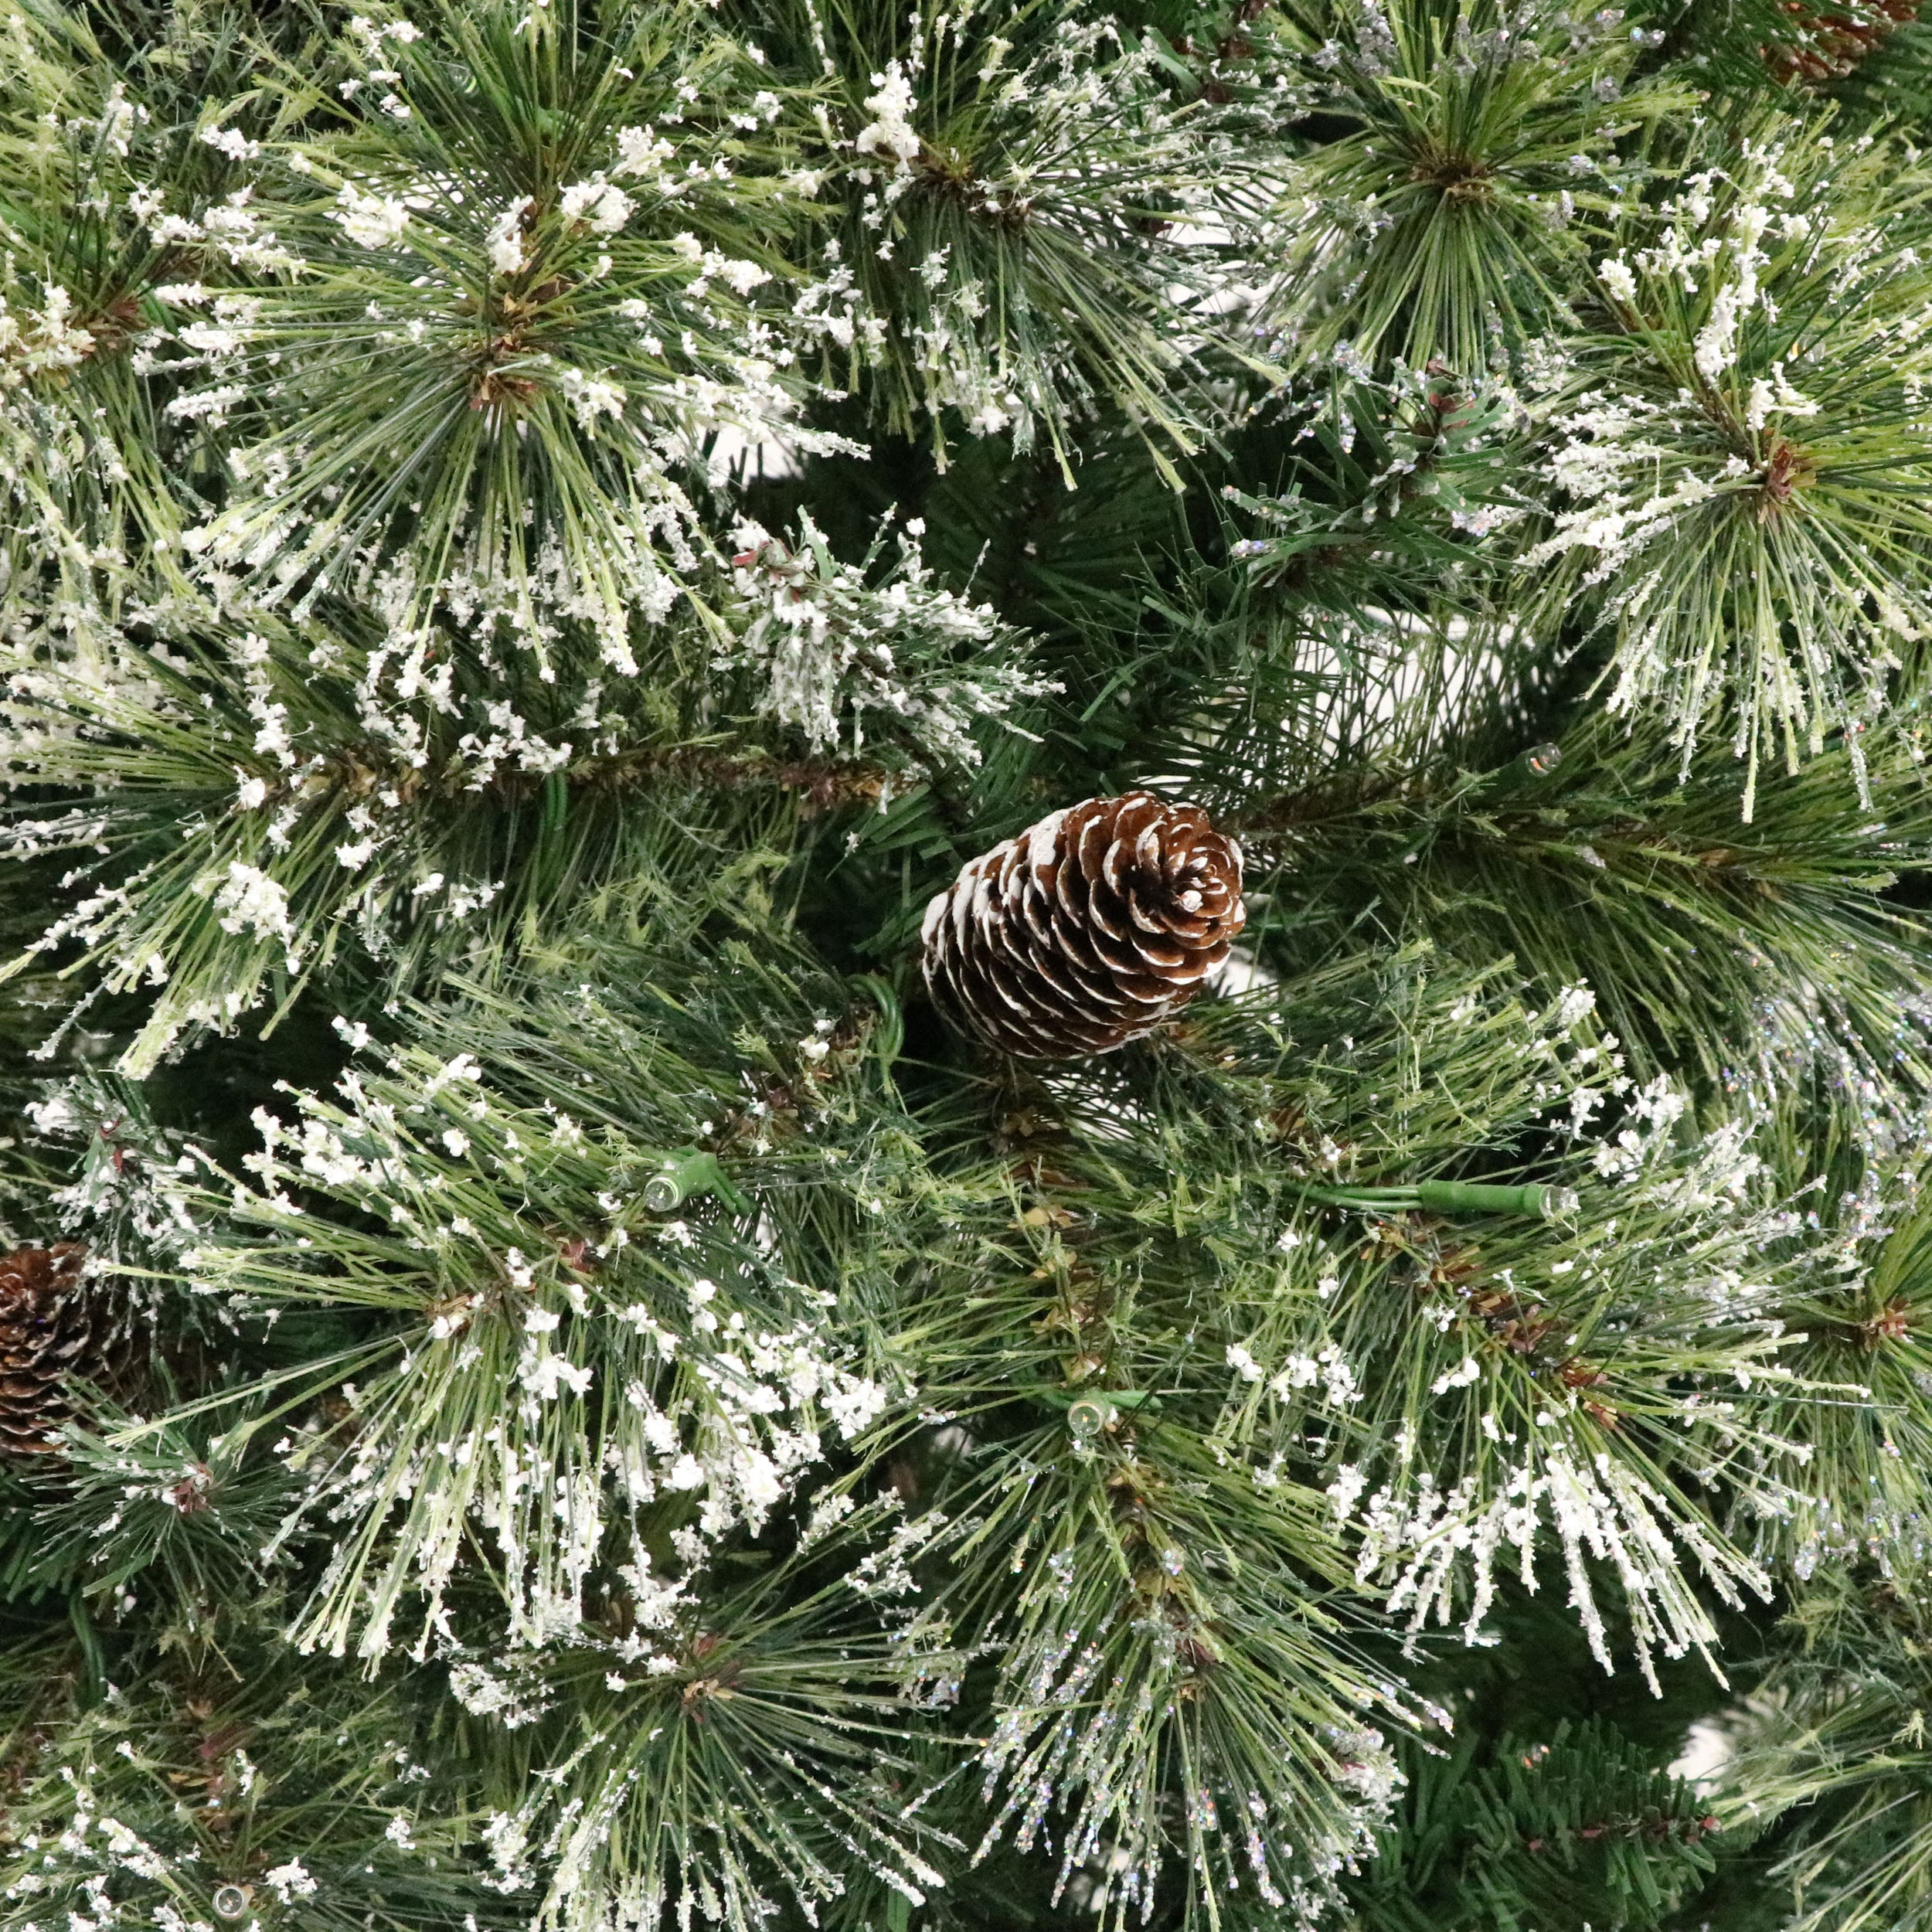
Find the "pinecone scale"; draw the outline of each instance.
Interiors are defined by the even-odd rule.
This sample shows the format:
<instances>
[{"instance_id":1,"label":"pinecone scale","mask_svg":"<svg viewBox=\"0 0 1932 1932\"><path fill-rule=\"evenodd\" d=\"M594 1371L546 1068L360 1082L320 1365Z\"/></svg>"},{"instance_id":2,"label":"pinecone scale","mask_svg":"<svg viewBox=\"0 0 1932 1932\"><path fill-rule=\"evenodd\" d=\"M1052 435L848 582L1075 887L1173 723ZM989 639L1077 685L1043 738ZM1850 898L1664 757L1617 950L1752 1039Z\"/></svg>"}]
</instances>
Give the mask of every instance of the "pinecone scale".
<instances>
[{"instance_id":1,"label":"pinecone scale","mask_svg":"<svg viewBox=\"0 0 1932 1932\"><path fill-rule=\"evenodd\" d=\"M957 1024L988 1045L1024 1059L1053 1060L1111 1051L1165 1024L1223 959L1243 924L1240 849L1197 808L1138 793L1090 800L1057 812L974 860L927 906L922 932L925 980L936 1002Z\"/></svg>"},{"instance_id":2,"label":"pinecone scale","mask_svg":"<svg viewBox=\"0 0 1932 1932\"><path fill-rule=\"evenodd\" d=\"M71 1386L77 1381L110 1388L124 1380L130 1353L128 1330L83 1274L84 1247L68 1242L48 1248L26 1245L0 1257L0 1457L22 1458L56 1452L49 1433L72 1416Z\"/></svg>"}]
</instances>

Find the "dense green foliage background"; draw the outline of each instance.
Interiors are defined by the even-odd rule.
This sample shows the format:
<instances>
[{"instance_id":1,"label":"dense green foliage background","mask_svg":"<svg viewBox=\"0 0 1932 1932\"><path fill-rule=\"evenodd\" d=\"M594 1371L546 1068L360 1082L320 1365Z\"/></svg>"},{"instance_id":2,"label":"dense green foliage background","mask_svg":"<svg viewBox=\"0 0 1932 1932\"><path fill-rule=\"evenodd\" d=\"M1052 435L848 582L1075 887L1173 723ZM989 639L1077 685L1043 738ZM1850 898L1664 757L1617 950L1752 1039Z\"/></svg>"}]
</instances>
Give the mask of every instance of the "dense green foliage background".
<instances>
[{"instance_id":1,"label":"dense green foliage background","mask_svg":"<svg viewBox=\"0 0 1932 1932\"><path fill-rule=\"evenodd\" d=\"M0 1461L0 1925L13 1932L246 1928L1351 1927L1357 1932L1901 1932L1932 1925L1932 1646L1923 1526L1932 1495L1932 971L1925 709L1932 682L1932 28L1900 0L447 0L364 12L272 0L0 0L1 1220L20 1247L76 1240L124 1338L48 1414L50 1452ZM1237 967L1158 1039L1099 1060L1023 1066L982 1053L931 1007L917 968L920 913L966 861L1064 804L1139 787L1197 801L1244 844L1249 917ZM1580 1202L1555 1219L1422 1213L1393 1192L1440 1179L1545 1181ZM0 1297L0 1403L43 1400L6 1362L51 1317Z\"/></svg>"}]
</instances>

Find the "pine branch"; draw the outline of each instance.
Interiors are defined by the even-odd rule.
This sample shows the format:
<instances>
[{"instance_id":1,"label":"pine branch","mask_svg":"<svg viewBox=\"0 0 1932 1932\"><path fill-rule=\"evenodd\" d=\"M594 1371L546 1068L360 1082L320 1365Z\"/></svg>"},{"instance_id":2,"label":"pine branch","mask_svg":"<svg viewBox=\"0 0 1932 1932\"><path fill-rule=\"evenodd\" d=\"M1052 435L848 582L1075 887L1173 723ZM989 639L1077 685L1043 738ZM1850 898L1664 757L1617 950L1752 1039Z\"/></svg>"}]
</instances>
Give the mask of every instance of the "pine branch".
<instances>
[{"instance_id":1,"label":"pine branch","mask_svg":"<svg viewBox=\"0 0 1932 1932\"><path fill-rule=\"evenodd\" d=\"M115 1695L89 1699L69 1643L43 1640L0 1656L10 1710L23 1716L2 1785L10 1833L0 1854L0 1923L22 1929L53 1910L216 1920L292 1909L331 1932L358 1926L461 1927L468 1919L501 1927L507 1920L464 1847L472 1831L464 1787L434 1743L432 1687L406 1680L376 1690L253 1641L196 1662L151 1652L117 1655Z\"/></svg>"},{"instance_id":2,"label":"pine branch","mask_svg":"<svg viewBox=\"0 0 1932 1932\"><path fill-rule=\"evenodd\" d=\"M821 8L815 0L791 0L752 15L782 69L825 80L813 165L837 199L837 230L815 250L815 299L828 372L866 396L873 418L894 436L928 436L942 468L962 424L969 436L1006 434L1022 457L1040 439L1072 488L1083 421L1106 404L1135 424L1164 474L1178 483L1173 457L1201 447L1211 428L1198 358L1209 342L1233 347L1208 300L1222 280L1217 232L1245 228L1260 198L1255 166L1224 141L1199 104L1176 108L1150 49L1125 45L1115 24L1066 5L1026 6L997 20L923 4L910 14L879 0ZM1161 318L1184 288L1190 314L1185 332L1163 327Z\"/></svg>"},{"instance_id":3,"label":"pine branch","mask_svg":"<svg viewBox=\"0 0 1932 1932\"><path fill-rule=\"evenodd\" d=\"M204 1028L224 1029L272 992L279 1009L364 953L394 988L423 982L476 934L526 921L636 867L660 825L682 815L701 845L706 821L749 828L780 855L800 819L917 790L934 773L953 784L1052 686L1027 668L1022 642L991 611L937 587L910 543L890 562L839 563L810 525L798 553L760 532L718 599L723 640L695 619L655 634L648 660L607 693L594 637L576 628L553 646L547 677L485 655L447 631L428 637L416 663L399 665L364 611L338 610L337 627L196 628L164 638L117 638L111 657L36 638L12 654L14 737L4 774L19 798L8 839L15 855L77 855L62 883L79 903L28 939L7 970L15 975L44 960L111 994L162 988L121 1065L138 1074ZM696 702L689 681L700 668L715 675L725 703Z\"/></svg>"},{"instance_id":4,"label":"pine branch","mask_svg":"<svg viewBox=\"0 0 1932 1932\"><path fill-rule=\"evenodd\" d=\"M1927 1846L1917 1821L1925 1791L1923 1621L1912 1592L1869 1573L1826 1570L1795 1607L1786 1628L1784 1651L1755 1697L1729 1716L1727 1753L1713 1799L1719 1814L1749 1830L1777 1820L1780 1828L1770 1845L1774 1876L1789 1889L1790 1925L1806 1932L1874 1932L1881 1926L1914 1930L1927 1923Z\"/></svg>"},{"instance_id":5,"label":"pine branch","mask_svg":"<svg viewBox=\"0 0 1932 1932\"><path fill-rule=\"evenodd\" d=\"M1719 1825L1694 1793L1662 1770L1655 1753L1632 1744L1604 1722L1563 1723L1546 1740L1461 1738L1451 1750L1402 1753L1409 1787L1400 1802L1400 1826L1385 1832L1379 1857L1347 1890L1362 1932L1476 1932L1476 1928L1526 1928L1554 1915L1583 1913L1631 1929L1663 1924L1672 1904L1713 1866L1705 1842Z\"/></svg>"},{"instance_id":6,"label":"pine branch","mask_svg":"<svg viewBox=\"0 0 1932 1932\"><path fill-rule=\"evenodd\" d=\"M1550 573L1522 604L1532 626L1553 630L1580 596L1614 646L1612 712L1658 709L1689 761L1702 734L1722 727L1745 762L1743 816L1750 818L1760 763L1781 752L1787 770L1836 731L1852 744L1880 708L1894 672L1916 686L1913 641L1924 629L1917 562L1926 533L1905 478L1928 458L1918 418L1915 316L1923 303L1920 257L1908 241L1927 185L1864 142L1842 149L1823 124L1760 120L1736 132L1715 127L1687 143L1682 174L1715 163L1676 198L1624 219L1613 253L1598 265L1599 315L1553 424L1565 439L1546 474L1572 502L1525 560ZM1868 259L1864 240L1883 176L1886 244ZM1715 267L1692 291L1677 263L1709 247Z\"/></svg>"},{"instance_id":7,"label":"pine branch","mask_svg":"<svg viewBox=\"0 0 1932 1932\"><path fill-rule=\"evenodd\" d=\"M1824 1104L1857 1121L1872 1101L1900 1128L1915 1113L1928 1075L1917 1012L1924 940L1916 918L1887 903L1893 879L1921 864L1927 828L1923 781L1906 744L1872 743L1868 767L1876 816L1853 824L1842 808L1848 760L1839 753L1765 789L1759 824L1741 828L1730 813L1730 776L1720 767L1679 789L1667 748L1649 752L1592 724L1562 749L1562 761L1540 775L1520 760L1489 774L1352 770L1258 804L1249 824L1264 855L1279 865L1281 889L1319 930L1370 916L1397 932L1425 932L1473 959L1509 952L1547 993L1587 981L1640 1074L1692 1068L1709 1094L1753 1094L1760 1110L1774 1111L1794 1083L1816 1081Z\"/></svg>"},{"instance_id":8,"label":"pine branch","mask_svg":"<svg viewBox=\"0 0 1932 1932\"><path fill-rule=\"evenodd\" d=\"M1440 359L1468 379L1516 354L1543 328L1566 323L1580 272L1605 225L1642 187L1643 169L1629 167L1618 147L1623 136L1689 111L1694 97L1674 77L1641 78L1632 70L1641 45L1627 29L1583 7L1550 6L1513 12L1487 0L1397 0L1389 9L1294 4L1281 9L1305 36L1307 77L1326 86L1319 110L1345 126L1299 161L1281 216L1287 253L1270 318L1291 338L1298 362L1320 366L1335 357L1352 373Z\"/></svg>"}]
</instances>

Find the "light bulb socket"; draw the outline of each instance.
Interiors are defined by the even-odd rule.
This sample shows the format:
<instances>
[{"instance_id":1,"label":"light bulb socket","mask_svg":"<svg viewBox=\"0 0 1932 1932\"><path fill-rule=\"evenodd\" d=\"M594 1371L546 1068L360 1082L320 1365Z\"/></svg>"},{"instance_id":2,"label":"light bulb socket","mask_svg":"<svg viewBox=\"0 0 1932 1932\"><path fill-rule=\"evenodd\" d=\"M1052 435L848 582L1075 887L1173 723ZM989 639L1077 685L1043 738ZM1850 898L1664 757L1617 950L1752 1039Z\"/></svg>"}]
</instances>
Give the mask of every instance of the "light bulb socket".
<instances>
[{"instance_id":1,"label":"light bulb socket","mask_svg":"<svg viewBox=\"0 0 1932 1932\"><path fill-rule=\"evenodd\" d=\"M1427 1210L1450 1213L1472 1212L1511 1214L1547 1219L1574 1215L1580 1206L1580 1197L1573 1189L1539 1183L1508 1185L1425 1180L1414 1189L1418 1206Z\"/></svg>"},{"instance_id":2,"label":"light bulb socket","mask_svg":"<svg viewBox=\"0 0 1932 1932\"><path fill-rule=\"evenodd\" d=\"M1067 1423L1070 1434L1080 1440L1091 1440L1104 1432L1114 1421L1117 1411L1114 1403L1103 1397L1088 1396L1077 1398L1067 1406Z\"/></svg>"},{"instance_id":3,"label":"light bulb socket","mask_svg":"<svg viewBox=\"0 0 1932 1932\"><path fill-rule=\"evenodd\" d=\"M671 1213L695 1196L710 1193L736 1213L750 1213L752 1205L724 1175L714 1154L694 1148L683 1148L664 1155L659 1170L646 1179L640 1192L644 1206L652 1213Z\"/></svg>"}]
</instances>

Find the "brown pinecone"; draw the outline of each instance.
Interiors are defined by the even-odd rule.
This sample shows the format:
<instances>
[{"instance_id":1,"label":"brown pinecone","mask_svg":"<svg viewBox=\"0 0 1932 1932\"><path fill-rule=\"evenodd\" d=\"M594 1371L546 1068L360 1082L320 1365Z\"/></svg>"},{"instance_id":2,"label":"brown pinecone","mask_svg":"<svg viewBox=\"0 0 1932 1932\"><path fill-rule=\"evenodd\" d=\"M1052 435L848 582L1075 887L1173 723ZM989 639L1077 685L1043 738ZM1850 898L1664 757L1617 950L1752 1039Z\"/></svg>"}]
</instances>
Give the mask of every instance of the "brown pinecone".
<instances>
[{"instance_id":1,"label":"brown pinecone","mask_svg":"<svg viewBox=\"0 0 1932 1932\"><path fill-rule=\"evenodd\" d=\"M1111 1050L1162 1026L1192 996L1208 971L1223 960L1243 923L1240 845L1214 828L1200 808L1136 792L1109 799L1090 799L1058 812L967 864L953 885L929 903L922 930L924 978L936 1003L984 1043L1023 1059L1060 1059Z\"/></svg>"},{"instance_id":2,"label":"brown pinecone","mask_svg":"<svg viewBox=\"0 0 1932 1932\"><path fill-rule=\"evenodd\" d=\"M1762 50L1774 77L1783 83L1800 77L1815 83L1847 77L1898 29L1916 22L1922 10L1923 0L1865 0L1850 12L1817 11L1804 0L1786 0L1785 9L1800 26L1801 36L1797 42L1768 46Z\"/></svg>"},{"instance_id":3,"label":"brown pinecone","mask_svg":"<svg viewBox=\"0 0 1932 1932\"><path fill-rule=\"evenodd\" d=\"M131 1352L128 1332L81 1270L86 1249L80 1243L66 1243L49 1248L26 1245L0 1257L0 1457L23 1457L55 1452L46 1434L72 1415L66 1386L70 1378L99 1386L115 1386L124 1380Z\"/></svg>"}]
</instances>

